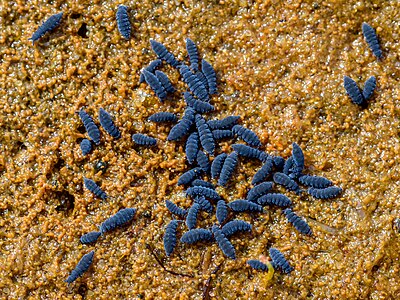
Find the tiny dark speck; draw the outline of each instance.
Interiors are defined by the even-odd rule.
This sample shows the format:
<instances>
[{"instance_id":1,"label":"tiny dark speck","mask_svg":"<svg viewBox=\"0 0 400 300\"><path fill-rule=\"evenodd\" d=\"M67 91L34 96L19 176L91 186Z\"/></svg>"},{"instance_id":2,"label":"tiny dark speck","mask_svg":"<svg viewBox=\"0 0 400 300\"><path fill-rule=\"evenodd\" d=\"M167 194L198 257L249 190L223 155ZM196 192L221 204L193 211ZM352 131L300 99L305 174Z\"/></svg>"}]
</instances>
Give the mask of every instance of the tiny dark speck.
<instances>
[{"instance_id":1,"label":"tiny dark speck","mask_svg":"<svg viewBox=\"0 0 400 300\"><path fill-rule=\"evenodd\" d=\"M87 24L85 23L83 23L78 30L78 35L82 37L83 38L88 38L87 33L88 32L87 28Z\"/></svg>"},{"instance_id":2,"label":"tiny dark speck","mask_svg":"<svg viewBox=\"0 0 400 300\"><path fill-rule=\"evenodd\" d=\"M74 206L75 197L72 195L67 191L61 191L55 193L55 198L60 200L58 201L60 201L58 206L56 207L56 211L60 212L62 211L66 211L73 210Z\"/></svg>"},{"instance_id":3,"label":"tiny dark speck","mask_svg":"<svg viewBox=\"0 0 400 300\"><path fill-rule=\"evenodd\" d=\"M72 13L70 16L70 18L75 19L80 19L78 18L82 17L82 15L78 13Z\"/></svg>"},{"instance_id":4,"label":"tiny dark speck","mask_svg":"<svg viewBox=\"0 0 400 300\"><path fill-rule=\"evenodd\" d=\"M151 218L152 215L150 211L147 210L142 213L143 217L147 218Z\"/></svg>"},{"instance_id":5,"label":"tiny dark speck","mask_svg":"<svg viewBox=\"0 0 400 300\"><path fill-rule=\"evenodd\" d=\"M98 161L94 164L94 168L96 172L102 171L104 173L108 167L108 163L106 162L104 162L100 160Z\"/></svg>"}]
</instances>

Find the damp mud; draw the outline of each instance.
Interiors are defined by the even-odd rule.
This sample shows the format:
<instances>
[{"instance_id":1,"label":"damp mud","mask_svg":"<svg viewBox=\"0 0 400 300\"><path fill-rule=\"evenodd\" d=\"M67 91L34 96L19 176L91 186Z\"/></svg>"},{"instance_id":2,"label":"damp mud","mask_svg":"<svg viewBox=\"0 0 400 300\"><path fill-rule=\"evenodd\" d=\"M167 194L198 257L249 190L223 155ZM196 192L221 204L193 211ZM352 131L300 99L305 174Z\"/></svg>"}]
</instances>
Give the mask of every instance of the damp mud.
<instances>
[{"instance_id":1,"label":"damp mud","mask_svg":"<svg viewBox=\"0 0 400 300\"><path fill-rule=\"evenodd\" d=\"M400 293L400 233L395 225L400 215L400 145L399 141L400 89L400 2L393 0L356 1L300 1L98 1L4 1L0 6L0 299L396 299ZM304 193L300 195L277 188L293 201L293 209L312 227L313 237L298 233L278 208L266 206L263 213L241 213L237 217L252 224L253 231L229 238L236 250L236 260L226 258L215 243L178 244L170 258L165 255L163 241L165 227L173 217L165 207L166 199L186 209L193 203L176 182L181 174L190 169L184 153L184 142L168 142L167 138L171 125L150 123L147 118L155 112L170 111L182 117L185 106L182 95L186 88L177 70L164 63L160 69L168 75L178 92L161 103L145 83L139 84L140 70L156 57L150 47L149 38L162 42L178 59L188 62L185 37L190 37L196 44L202 57L212 64L217 74L218 94L210 99L216 110L206 114L209 120L239 114L241 124L258 135L266 153L290 157L292 141L303 148L307 174L325 176L344 190L341 196L330 200L316 200ZM100 107L111 113L122 136L116 141L101 128L101 143L87 156L82 156L78 143L88 136L77 113L83 107L97 122ZM241 158L234 179L216 190L227 201L245 198L253 176L261 166L260 162ZM138 210L132 222L103 236L94 245L82 245L79 240L81 235L98 229L98 225L121 209L132 206ZM269 247L278 248L295 269L289 276L275 269L272 280L266 272L253 271L245 262L250 259L269 260ZM377 88L365 109L353 104L343 88L343 75L353 78L361 88L372 74L377 78ZM60 26L33 44L28 39L44 20L60 11L64 12ZM360 30L363 21L376 29L383 53L382 61L375 59ZM118 3L128 6L132 30L131 40L125 40L118 32L115 16ZM87 272L70 285L64 282L82 256L95 249L93 263ZM83 185L83 177L93 179L109 195L106 200L97 199ZM136 132L157 138L158 146L147 148L135 145L130 137ZM211 227L216 221L215 214L201 212L198 226ZM217 153L230 152L233 141L225 140L218 144ZM178 230L178 239L187 230L182 223Z\"/></svg>"}]
</instances>

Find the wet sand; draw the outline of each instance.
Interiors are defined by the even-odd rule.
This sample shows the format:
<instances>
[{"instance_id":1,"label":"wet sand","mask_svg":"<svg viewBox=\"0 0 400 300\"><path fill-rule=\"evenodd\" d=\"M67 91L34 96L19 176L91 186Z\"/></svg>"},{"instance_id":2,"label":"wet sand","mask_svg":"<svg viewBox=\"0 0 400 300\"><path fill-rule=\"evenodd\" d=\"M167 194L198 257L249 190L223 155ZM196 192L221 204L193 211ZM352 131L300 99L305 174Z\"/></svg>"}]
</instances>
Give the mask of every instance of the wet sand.
<instances>
[{"instance_id":1,"label":"wet sand","mask_svg":"<svg viewBox=\"0 0 400 300\"><path fill-rule=\"evenodd\" d=\"M118 33L115 18L118 1L55 1L50 5L45 1L31 1L27 4L5 1L0 6L0 148L0 299L201 299L207 279L220 266L210 280L210 299L395 299L400 293L399 234L393 223L400 215L399 113L400 109L400 3L396 1L297 1L219 1L124 2L130 9L133 37L127 42ZM254 231L231 237L238 258L234 261L226 258L216 244L178 245L172 257L166 258L163 246L164 229L172 217L163 203L167 199L187 208L192 202L176 184L179 176L189 168L185 159L183 142L166 142L171 125L157 125L146 121L152 113L167 110L182 115L185 105L180 94L186 87L176 70L166 65L162 66L179 92L161 104L146 84L138 84L140 70L156 57L150 48L149 38L160 41L181 60L186 60L185 37L195 40L201 54L217 71L219 94L210 100L216 109L208 118L220 118L230 115L241 115L241 124L258 133L265 151L288 158L294 141L304 149L307 173L326 177L345 190L339 199L318 200L277 189L290 197L298 214L306 218L315 233L312 237L301 235L286 220L279 209L266 207L266 214L240 214L239 218L251 222ZM123 136L116 142L103 130L100 144L87 158L81 155L78 142L87 135L76 112L82 107L96 119L100 106L111 112ZM93 246L81 245L78 239L123 207L135 207L139 211L131 224L104 236ZM295 269L289 276L276 271L272 280L267 282L265 273L250 270L245 260L267 257L269 247L280 248ZM241 159L233 182L217 191L228 201L245 197L252 177L262 164ZM344 75L350 76L361 86L371 74L377 77L377 89L367 108L362 109L351 102L342 85ZM65 13L60 27L38 41L34 47L28 39L44 19L61 11ZM365 20L376 29L385 58L380 62L373 56L362 35L361 25ZM94 263L86 274L68 287L64 281L81 256L95 249ZM158 147L148 149L132 145L132 133L143 133L158 138ZM83 176L95 180L110 197L105 201L96 198L83 187ZM202 227L210 226L217 220L203 212L200 218ZM160 267L150 249L168 269L190 276L173 275ZM217 152L229 152L232 141L223 141ZM95 164L100 160L109 164L105 171L96 171ZM181 225L179 235L187 230Z\"/></svg>"}]
</instances>

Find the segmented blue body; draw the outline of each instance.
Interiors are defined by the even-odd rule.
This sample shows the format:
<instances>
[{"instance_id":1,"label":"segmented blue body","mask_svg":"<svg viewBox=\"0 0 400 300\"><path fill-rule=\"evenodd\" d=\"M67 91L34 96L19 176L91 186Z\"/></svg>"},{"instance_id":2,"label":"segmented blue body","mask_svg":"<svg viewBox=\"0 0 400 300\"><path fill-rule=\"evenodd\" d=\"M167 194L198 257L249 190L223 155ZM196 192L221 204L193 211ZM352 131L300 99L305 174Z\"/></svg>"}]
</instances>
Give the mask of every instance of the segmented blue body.
<instances>
[{"instance_id":1,"label":"segmented blue body","mask_svg":"<svg viewBox=\"0 0 400 300\"><path fill-rule=\"evenodd\" d=\"M317 188L322 189L320 188L325 188L330 186L334 183L328 179L324 177L320 176L303 175L298 179L300 183L309 187Z\"/></svg>"},{"instance_id":2,"label":"segmented blue body","mask_svg":"<svg viewBox=\"0 0 400 300\"><path fill-rule=\"evenodd\" d=\"M172 66L176 68L181 64L174 56L173 54L169 52L165 46L161 43L158 42L152 39L150 39L150 44L152 48L152 49L158 57L160 59L165 61L171 65Z\"/></svg>"},{"instance_id":3,"label":"segmented blue body","mask_svg":"<svg viewBox=\"0 0 400 300\"><path fill-rule=\"evenodd\" d=\"M364 88L362 93L364 98L366 101L369 100L373 93L376 87L376 80L375 76L370 76L366 81L364 85Z\"/></svg>"},{"instance_id":4,"label":"segmented blue body","mask_svg":"<svg viewBox=\"0 0 400 300\"><path fill-rule=\"evenodd\" d=\"M94 255L94 251L91 251L83 256L76 266L74 270L73 270L65 281L66 282L69 284L73 282L79 277L83 275L88 269L92 263Z\"/></svg>"},{"instance_id":5,"label":"segmented blue body","mask_svg":"<svg viewBox=\"0 0 400 300\"><path fill-rule=\"evenodd\" d=\"M32 41L33 46L35 42L36 41L43 36L43 35L57 27L60 23L64 12L60 12L62 13L55 14L51 16L34 32L32 36L29 40L33 40Z\"/></svg>"},{"instance_id":6,"label":"segmented blue body","mask_svg":"<svg viewBox=\"0 0 400 300\"><path fill-rule=\"evenodd\" d=\"M155 93L156 95L160 100L162 102L166 99L167 95L166 91L164 87L160 81L157 77L157 76L151 73L145 69L144 69L141 71L144 76L146 82Z\"/></svg>"},{"instance_id":7,"label":"segmented blue body","mask_svg":"<svg viewBox=\"0 0 400 300\"><path fill-rule=\"evenodd\" d=\"M179 71L183 79L183 80L188 86L190 90L196 97L202 101L207 102L209 101L209 97L207 89L205 87L195 74L193 74L189 67L183 64L179 66Z\"/></svg>"},{"instance_id":8,"label":"segmented blue body","mask_svg":"<svg viewBox=\"0 0 400 300\"><path fill-rule=\"evenodd\" d=\"M212 228L212 232L216 241L220 248L226 256L232 259L236 259L235 250L233 246L230 242L225 236L222 231L217 225L213 225Z\"/></svg>"},{"instance_id":9,"label":"segmented blue body","mask_svg":"<svg viewBox=\"0 0 400 300\"><path fill-rule=\"evenodd\" d=\"M273 205L281 207L285 207L293 205L292 204L291 200L286 196L284 194L276 193L272 193L261 196L257 199L257 203L263 206L268 205Z\"/></svg>"},{"instance_id":10,"label":"segmented blue body","mask_svg":"<svg viewBox=\"0 0 400 300\"><path fill-rule=\"evenodd\" d=\"M286 208L288 209L283 210L283 212L287 218L290 223L292 223L295 228L300 232L307 235L312 235L312 233L311 229L305 220L304 220L295 213L290 208Z\"/></svg>"},{"instance_id":11,"label":"segmented blue body","mask_svg":"<svg viewBox=\"0 0 400 300\"><path fill-rule=\"evenodd\" d=\"M196 159L198 164L202 169L205 173L209 173L210 168L210 164L208 156L202 151L200 149L197 153L197 155Z\"/></svg>"},{"instance_id":12,"label":"segmented blue body","mask_svg":"<svg viewBox=\"0 0 400 300\"><path fill-rule=\"evenodd\" d=\"M190 129L194 122L195 111L191 108L186 108L185 111L183 118L173 127L171 129L167 138L168 141L175 140L179 140L189 133Z\"/></svg>"},{"instance_id":13,"label":"segmented blue body","mask_svg":"<svg viewBox=\"0 0 400 300\"><path fill-rule=\"evenodd\" d=\"M259 160L263 162L268 158L268 154L267 154L264 152L246 145L242 144L234 144L230 146L233 147L231 148L241 156L248 158L254 158Z\"/></svg>"},{"instance_id":14,"label":"segmented blue body","mask_svg":"<svg viewBox=\"0 0 400 300\"><path fill-rule=\"evenodd\" d=\"M174 203L172 201L166 200L165 203L167 208L171 213L182 217L186 216L187 212L187 210L179 207Z\"/></svg>"},{"instance_id":15,"label":"segmented blue body","mask_svg":"<svg viewBox=\"0 0 400 300\"><path fill-rule=\"evenodd\" d=\"M267 265L258 260L248 260L247 263L249 266L256 270L267 271L268 271L268 269Z\"/></svg>"},{"instance_id":16,"label":"segmented blue body","mask_svg":"<svg viewBox=\"0 0 400 300\"><path fill-rule=\"evenodd\" d=\"M235 212L243 212L247 211L254 212L263 212L263 208L262 206L252 202L246 200L238 199L228 203L228 207Z\"/></svg>"},{"instance_id":17,"label":"segmented blue body","mask_svg":"<svg viewBox=\"0 0 400 300\"><path fill-rule=\"evenodd\" d=\"M378 38L374 29L368 24L364 22L362 25L362 31L366 41L368 44L373 53L378 59L382 59L382 51L381 51L379 43Z\"/></svg>"},{"instance_id":18,"label":"segmented blue body","mask_svg":"<svg viewBox=\"0 0 400 300\"><path fill-rule=\"evenodd\" d=\"M302 150L298 144L294 142L292 144L292 154L294 165L294 167L292 167L293 178L297 178L301 175L304 168L304 155Z\"/></svg>"},{"instance_id":19,"label":"segmented blue body","mask_svg":"<svg viewBox=\"0 0 400 300\"><path fill-rule=\"evenodd\" d=\"M347 76L344 76L344 87L347 93L350 97L353 103L357 104L358 105L363 105L363 104L365 100L357 84L354 80Z\"/></svg>"},{"instance_id":20,"label":"segmented blue body","mask_svg":"<svg viewBox=\"0 0 400 300\"><path fill-rule=\"evenodd\" d=\"M224 200L220 200L217 202L216 215L217 221L221 224L225 221L228 215L228 207Z\"/></svg>"},{"instance_id":21,"label":"segmented blue body","mask_svg":"<svg viewBox=\"0 0 400 300\"><path fill-rule=\"evenodd\" d=\"M97 241L101 234L101 232L93 231L91 232L90 232L81 236L80 241L83 244L88 244L93 243Z\"/></svg>"},{"instance_id":22,"label":"segmented blue body","mask_svg":"<svg viewBox=\"0 0 400 300\"><path fill-rule=\"evenodd\" d=\"M155 138L139 133L132 135L132 139L135 144L140 145L149 146L153 146L157 144L157 140Z\"/></svg>"},{"instance_id":23,"label":"segmented blue body","mask_svg":"<svg viewBox=\"0 0 400 300\"><path fill-rule=\"evenodd\" d=\"M215 147L215 142L212 133L207 124L205 120L200 114L196 114L195 117L195 121L196 125L199 135L200 142L202 146L210 155L214 155Z\"/></svg>"},{"instance_id":24,"label":"segmented blue body","mask_svg":"<svg viewBox=\"0 0 400 300\"><path fill-rule=\"evenodd\" d=\"M224 162L227 157L227 155L226 153L222 153L217 156L216 156L212 162L211 167L211 177L214 179L218 178L222 169Z\"/></svg>"},{"instance_id":25,"label":"segmented blue body","mask_svg":"<svg viewBox=\"0 0 400 300\"><path fill-rule=\"evenodd\" d=\"M193 197L198 196L203 196L207 199L217 201L221 199L220 195L215 191L215 190L200 186L193 186L195 187L190 187L186 190L186 194Z\"/></svg>"},{"instance_id":26,"label":"segmented blue body","mask_svg":"<svg viewBox=\"0 0 400 300\"><path fill-rule=\"evenodd\" d=\"M272 260L274 269L279 268L285 273L287 274L291 273L294 269L294 268L290 266L290 265L283 255L278 249L274 248L270 248L269 251L270 256Z\"/></svg>"},{"instance_id":27,"label":"segmented blue body","mask_svg":"<svg viewBox=\"0 0 400 300\"><path fill-rule=\"evenodd\" d=\"M156 69L155 74L156 76L168 94L169 93L173 93L176 91L168 77L164 72L157 70Z\"/></svg>"},{"instance_id":28,"label":"segmented blue body","mask_svg":"<svg viewBox=\"0 0 400 300\"><path fill-rule=\"evenodd\" d=\"M102 108L100 108L99 111L99 121L102 127L115 139L119 139L121 136L121 134L119 130L115 125L112 119L111 115Z\"/></svg>"},{"instance_id":29,"label":"segmented blue body","mask_svg":"<svg viewBox=\"0 0 400 300\"><path fill-rule=\"evenodd\" d=\"M256 202L259 197L268 193L273 187L273 182L264 182L255 186L251 189L249 191L247 194L247 195L246 199L251 202Z\"/></svg>"},{"instance_id":30,"label":"segmented blue body","mask_svg":"<svg viewBox=\"0 0 400 300\"><path fill-rule=\"evenodd\" d=\"M162 60L158 59L151 61L148 66L144 68L146 70L151 73L154 73L156 69L157 68L162 65ZM139 82L139 84L145 82L145 78L142 72L140 75Z\"/></svg>"},{"instance_id":31,"label":"segmented blue body","mask_svg":"<svg viewBox=\"0 0 400 300\"><path fill-rule=\"evenodd\" d=\"M87 178L84 178L84 184L87 189L95 195L103 200L105 200L107 197L106 193L92 180Z\"/></svg>"},{"instance_id":32,"label":"segmented blue body","mask_svg":"<svg viewBox=\"0 0 400 300\"><path fill-rule=\"evenodd\" d=\"M240 116L228 116L223 119L219 120L210 120L207 122L211 130L222 129L230 129L235 125L236 125L239 120L240 120Z\"/></svg>"},{"instance_id":33,"label":"segmented blue body","mask_svg":"<svg viewBox=\"0 0 400 300\"><path fill-rule=\"evenodd\" d=\"M214 106L206 102L199 100L196 99L187 91L183 93L184 95L184 99L188 106L192 107L197 112L201 114L212 111L214 110Z\"/></svg>"},{"instance_id":34,"label":"segmented blue body","mask_svg":"<svg viewBox=\"0 0 400 300\"><path fill-rule=\"evenodd\" d=\"M174 250L176 246L177 242L177 228L179 223L178 222L180 221L175 220L171 220L167 226L165 232L163 239L164 249L166 253L167 256L170 256Z\"/></svg>"},{"instance_id":35,"label":"segmented blue body","mask_svg":"<svg viewBox=\"0 0 400 300\"><path fill-rule=\"evenodd\" d=\"M85 139L83 139L80 144L80 148L83 156L84 155L85 156L90 153L92 149L92 145L90 141L91 140Z\"/></svg>"},{"instance_id":36,"label":"segmented blue body","mask_svg":"<svg viewBox=\"0 0 400 300\"><path fill-rule=\"evenodd\" d=\"M216 75L214 68L212 67L210 63L203 59L202 62L202 72L204 75L206 77L209 89L209 94L214 95L212 94L217 94L217 90Z\"/></svg>"},{"instance_id":37,"label":"segmented blue body","mask_svg":"<svg viewBox=\"0 0 400 300\"><path fill-rule=\"evenodd\" d=\"M198 213L200 209L201 208L199 204L195 202L189 209L186 218L186 224L189 229L190 230L195 228L196 226Z\"/></svg>"},{"instance_id":38,"label":"segmented blue body","mask_svg":"<svg viewBox=\"0 0 400 300\"><path fill-rule=\"evenodd\" d=\"M201 71L197 71L196 73L195 71L195 74L197 77L203 84L207 90L208 92L209 90L207 79Z\"/></svg>"},{"instance_id":39,"label":"segmented blue body","mask_svg":"<svg viewBox=\"0 0 400 300\"><path fill-rule=\"evenodd\" d=\"M186 154L187 159L190 164L193 164L197 157L197 153L199 152L199 136L197 132L194 132L190 134L186 142L185 152Z\"/></svg>"},{"instance_id":40,"label":"segmented blue body","mask_svg":"<svg viewBox=\"0 0 400 300\"><path fill-rule=\"evenodd\" d=\"M244 141L250 145L252 146L259 147L261 146L261 143L257 135L252 131L240 125L236 125L232 127L232 132L237 135Z\"/></svg>"},{"instance_id":41,"label":"segmented blue body","mask_svg":"<svg viewBox=\"0 0 400 300\"><path fill-rule=\"evenodd\" d=\"M184 173L179 177L177 185L187 185L191 183L194 179L199 177L203 172L203 171L200 167L196 167Z\"/></svg>"},{"instance_id":42,"label":"segmented blue body","mask_svg":"<svg viewBox=\"0 0 400 300\"><path fill-rule=\"evenodd\" d=\"M269 157L260 169L254 176L251 183L252 185L256 185L264 181L271 173L274 165L271 157Z\"/></svg>"},{"instance_id":43,"label":"segmented blue body","mask_svg":"<svg viewBox=\"0 0 400 300\"><path fill-rule=\"evenodd\" d=\"M238 161L238 154L234 151L230 154L229 154L225 160L221 170L218 182L218 185L223 186L225 186L229 180L232 176L236 168Z\"/></svg>"},{"instance_id":44,"label":"segmented blue body","mask_svg":"<svg viewBox=\"0 0 400 300\"><path fill-rule=\"evenodd\" d=\"M131 24L129 18L128 11L128 7L124 5L119 5L117 9L116 18L117 22L117 26L120 33L126 40L130 39L131 33Z\"/></svg>"},{"instance_id":45,"label":"segmented blue body","mask_svg":"<svg viewBox=\"0 0 400 300\"><path fill-rule=\"evenodd\" d=\"M342 189L339 187L333 186L329 186L331 187L322 188L324 189L310 188L308 189L308 193L315 198L320 199L329 199L334 198L338 196L342 193Z\"/></svg>"},{"instance_id":46,"label":"segmented blue body","mask_svg":"<svg viewBox=\"0 0 400 300\"><path fill-rule=\"evenodd\" d=\"M213 236L211 231L206 229L200 228L196 229L194 229L190 230L184 234L183 235L180 240L182 243L191 244L201 241L208 241L212 240L212 236Z\"/></svg>"},{"instance_id":47,"label":"segmented blue body","mask_svg":"<svg viewBox=\"0 0 400 300\"><path fill-rule=\"evenodd\" d=\"M197 73L198 69L199 55L197 47L193 41L189 38L186 38L186 49L188 53L191 66L190 66L193 71Z\"/></svg>"},{"instance_id":48,"label":"segmented blue body","mask_svg":"<svg viewBox=\"0 0 400 300\"><path fill-rule=\"evenodd\" d=\"M149 121L158 123L165 122L177 122L177 118L175 114L168 112L160 112L152 115L148 118Z\"/></svg>"},{"instance_id":49,"label":"segmented blue body","mask_svg":"<svg viewBox=\"0 0 400 300\"><path fill-rule=\"evenodd\" d=\"M294 163L293 156L289 156L291 157L288 157L284 164L282 172L283 173L287 175L290 175L292 169L294 165Z\"/></svg>"},{"instance_id":50,"label":"segmented blue body","mask_svg":"<svg viewBox=\"0 0 400 300\"><path fill-rule=\"evenodd\" d=\"M136 212L136 209L132 208L124 208L126 209L122 209L112 216L103 222L99 227L102 234L106 232L110 231L125 224L132 220Z\"/></svg>"},{"instance_id":51,"label":"segmented blue body","mask_svg":"<svg viewBox=\"0 0 400 300\"><path fill-rule=\"evenodd\" d=\"M297 194L301 194L301 190L297 183L287 175L283 173L277 172L273 175L273 178L274 182L283 186L288 190L293 191Z\"/></svg>"},{"instance_id":52,"label":"segmented blue body","mask_svg":"<svg viewBox=\"0 0 400 300\"><path fill-rule=\"evenodd\" d=\"M82 108L79 112L79 116L82 121L90 139L97 145L101 144L100 143L100 131L96 124L94 122L90 115L86 113Z\"/></svg>"},{"instance_id":53,"label":"segmented blue body","mask_svg":"<svg viewBox=\"0 0 400 300\"><path fill-rule=\"evenodd\" d=\"M213 208L210 202L203 196L198 196L194 198L194 201L200 205L201 209L202 210L207 212L210 213L213 211Z\"/></svg>"},{"instance_id":54,"label":"segmented blue body","mask_svg":"<svg viewBox=\"0 0 400 300\"><path fill-rule=\"evenodd\" d=\"M213 130L212 133L215 140L218 140L228 138L233 138L233 132L230 130L225 130L215 129L217 130Z\"/></svg>"},{"instance_id":55,"label":"segmented blue body","mask_svg":"<svg viewBox=\"0 0 400 300\"><path fill-rule=\"evenodd\" d=\"M200 179L196 179L190 184L193 186L201 186L206 187L211 189L215 189L215 186L211 183Z\"/></svg>"},{"instance_id":56,"label":"segmented blue body","mask_svg":"<svg viewBox=\"0 0 400 300\"><path fill-rule=\"evenodd\" d=\"M250 232L252 229L252 225L244 221L235 219L227 223L222 227L222 231L226 237L228 237L240 231L245 231Z\"/></svg>"},{"instance_id":57,"label":"segmented blue body","mask_svg":"<svg viewBox=\"0 0 400 300\"><path fill-rule=\"evenodd\" d=\"M282 170L284 166L285 162L285 159L280 156L275 156L273 155L271 156L274 164L277 170Z\"/></svg>"}]
</instances>

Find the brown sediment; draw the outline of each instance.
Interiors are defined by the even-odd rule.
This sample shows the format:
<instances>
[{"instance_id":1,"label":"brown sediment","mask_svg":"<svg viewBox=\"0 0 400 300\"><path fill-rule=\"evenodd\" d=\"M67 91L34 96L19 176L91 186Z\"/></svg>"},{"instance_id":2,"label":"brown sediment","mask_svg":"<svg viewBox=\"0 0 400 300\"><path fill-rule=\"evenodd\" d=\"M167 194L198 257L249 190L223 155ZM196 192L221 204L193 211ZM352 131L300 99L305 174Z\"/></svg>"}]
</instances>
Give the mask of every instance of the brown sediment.
<instances>
[{"instance_id":1,"label":"brown sediment","mask_svg":"<svg viewBox=\"0 0 400 300\"><path fill-rule=\"evenodd\" d=\"M201 299L205 282L211 277L209 293L211 299L389 299L400 295L400 251L399 234L393 225L400 214L400 166L399 162L400 64L399 58L400 6L399 1L283 1L131 1L120 3L129 6L133 35L127 42L118 33L115 18L118 2L108 1L37 1L21 2L3 1L0 11L0 148L0 298L46 299ZM245 233L231 238L238 258L235 262L225 258L216 244L208 243L190 246L179 244L170 258L165 257L162 239L165 227L171 218L163 202L168 198L186 209L191 203L176 184L178 178L187 168L183 143L165 141L171 125L157 125L147 121L148 116L163 109L182 115L185 104L178 94L161 104L146 84L138 85L140 69L156 58L149 45L150 37L160 41L181 60L186 59L185 37L190 37L198 46L201 54L217 71L219 95L211 97L216 111L207 115L210 119L240 114L244 126L257 132L267 152L289 157L294 140L304 149L308 173L327 177L345 190L341 198L324 201L285 192L294 203L294 210L309 220L315 236L306 237L294 231L277 208L256 216L242 214L238 217L254 225L252 234ZM86 134L76 112L82 107L96 119L100 106L112 113L123 137L116 142L103 130L100 144L88 157L82 157L78 143ZM276 272L267 285L261 275L249 269L245 260L267 255L270 246L280 249L295 269L290 276ZM139 211L131 224L104 236L93 246L81 245L78 239L123 207L135 207ZM228 201L245 197L252 177L261 164L241 159L234 181L217 191ZM363 110L351 103L342 86L344 74L350 76L361 86L371 74L377 77L377 89L367 108ZM60 27L42 38L33 46L28 39L44 19L60 11L65 12ZM64 281L81 256L95 249L94 262L86 274L68 287ZM382 62L375 58L362 36L361 25L365 20L376 29L384 55ZM107 202L97 199L83 187L83 177L94 179L109 196ZM131 140L132 133L143 133L158 138L158 146L150 149L135 146ZM186 89L177 71L167 65L163 68L179 91ZM167 269L194 277L178 276L164 271L146 247L150 244ZM201 216L203 226L210 226L216 220L205 213ZM95 171L94 164L101 160L109 165L104 172ZM219 150L229 152L231 141L223 141ZM216 275L211 273L223 263Z\"/></svg>"}]
</instances>

